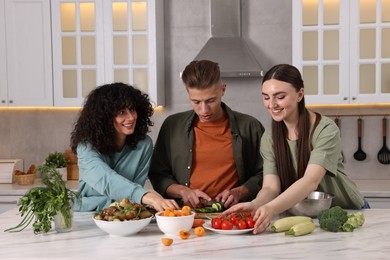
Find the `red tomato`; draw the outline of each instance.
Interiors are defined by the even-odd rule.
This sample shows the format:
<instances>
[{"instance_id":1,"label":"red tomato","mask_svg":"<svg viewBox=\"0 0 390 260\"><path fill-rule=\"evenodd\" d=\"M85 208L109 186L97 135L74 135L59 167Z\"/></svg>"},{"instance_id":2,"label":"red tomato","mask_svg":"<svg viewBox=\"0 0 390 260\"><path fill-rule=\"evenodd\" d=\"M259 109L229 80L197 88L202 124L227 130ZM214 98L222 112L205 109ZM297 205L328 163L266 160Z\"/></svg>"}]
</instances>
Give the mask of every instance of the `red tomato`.
<instances>
[{"instance_id":1,"label":"red tomato","mask_svg":"<svg viewBox=\"0 0 390 260\"><path fill-rule=\"evenodd\" d=\"M237 225L238 229L247 229L247 224L245 220L241 219L242 220L239 220Z\"/></svg>"},{"instance_id":2,"label":"red tomato","mask_svg":"<svg viewBox=\"0 0 390 260\"><path fill-rule=\"evenodd\" d=\"M244 211L243 213L242 211L242 216L247 217L251 217L251 212L249 211Z\"/></svg>"},{"instance_id":3,"label":"red tomato","mask_svg":"<svg viewBox=\"0 0 390 260\"><path fill-rule=\"evenodd\" d=\"M237 225L239 220L236 215L232 214L231 216L230 214L230 221L235 227Z\"/></svg>"},{"instance_id":4,"label":"red tomato","mask_svg":"<svg viewBox=\"0 0 390 260\"><path fill-rule=\"evenodd\" d=\"M252 217L248 217L250 218L247 218L246 223L248 228L254 228L255 223Z\"/></svg>"},{"instance_id":5,"label":"red tomato","mask_svg":"<svg viewBox=\"0 0 390 260\"><path fill-rule=\"evenodd\" d=\"M212 228L217 229L221 229L221 224L222 222L220 218L212 218L211 222Z\"/></svg>"},{"instance_id":6,"label":"red tomato","mask_svg":"<svg viewBox=\"0 0 390 260\"><path fill-rule=\"evenodd\" d=\"M233 225L230 221L226 220L224 220L221 225L221 229L224 230L231 230L233 229Z\"/></svg>"}]
</instances>

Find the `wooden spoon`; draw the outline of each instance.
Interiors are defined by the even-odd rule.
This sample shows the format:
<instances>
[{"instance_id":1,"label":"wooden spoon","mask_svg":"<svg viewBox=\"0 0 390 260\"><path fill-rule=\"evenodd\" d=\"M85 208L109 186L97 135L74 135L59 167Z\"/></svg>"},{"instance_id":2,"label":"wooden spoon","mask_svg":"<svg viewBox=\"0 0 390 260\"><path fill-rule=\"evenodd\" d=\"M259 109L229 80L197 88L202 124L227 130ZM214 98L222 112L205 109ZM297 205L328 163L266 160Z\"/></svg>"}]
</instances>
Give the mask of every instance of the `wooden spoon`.
<instances>
[{"instance_id":1,"label":"wooden spoon","mask_svg":"<svg viewBox=\"0 0 390 260\"><path fill-rule=\"evenodd\" d=\"M354 156L355 160L360 161L362 161L366 159L366 153L362 150L361 145L362 127L362 119L360 118L359 117L357 121L358 125L358 149L354 154Z\"/></svg>"},{"instance_id":2,"label":"wooden spoon","mask_svg":"<svg viewBox=\"0 0 390 260\"><path fill-rule=\"evenodd\" d=\"M390 152L386 145L386 141L387 123L387 119L385 118L384 117L382 121L383 135L383 145L379 152L378 153L378 161L383 164L390 164Z\"/></svg>"}]
</instances>

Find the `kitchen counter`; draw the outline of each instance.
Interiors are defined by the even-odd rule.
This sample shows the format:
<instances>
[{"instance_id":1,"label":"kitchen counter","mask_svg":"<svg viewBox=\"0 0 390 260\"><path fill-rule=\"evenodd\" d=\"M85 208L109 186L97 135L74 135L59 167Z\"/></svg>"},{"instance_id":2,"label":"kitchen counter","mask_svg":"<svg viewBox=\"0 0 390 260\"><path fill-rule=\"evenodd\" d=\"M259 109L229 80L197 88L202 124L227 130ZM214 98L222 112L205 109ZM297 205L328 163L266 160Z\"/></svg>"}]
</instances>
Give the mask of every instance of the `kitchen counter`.
<instances>
[{"instance_id":1,"label":"kitchen counter","mask_svg":"<svg viewBox=\"0 0 390 260\"><path fill-rule=\"evenodd\" d=\"M376 197L381 198L383 197L390 198L390 180L354 180L360 191L365 197Z\"/></svg>"},{"instance_id":2,"label":"kitchen counter","mask_svg":"<svg viewBox=\"0 0 390 260\"><path fill-rule=\"evenodd\" d=\"M163 246L160 240L164 236L159 230L156 223L152 223L139 233L128 237L112 237L103 232L94 224L91 212L76 212L72 231L68 233L57 233L53 230L46 234L34 235L30 227L19 233L3 233L4 229L15 226L20 220L16 208L0 214L0 232L1 258L18 258L22 259L37 258L98 259L128 259L132 258L153 259L157 258L170 259L180 257L184 259L320 259L390 259L390 209L373 209L363 210L366 220L364 226L350 233L340 232L334 233L321 230L316 219L315 220L317 227L313 233L305 236L297 237L286 236L281 233L272 233L268 231L255 236L250 233L238 235L220 235L207 230L203 237L196 237L192 231L189 239L183 240L176 236L172 237L175 242L169 247Z\"/></svg>"},{"instance_id":3,"label":"kitchen counter","mask_svg":"<svg viewBox=\"0 0 390 260\"><path fill-rule=\"evenodd\" d=\"M28 190L34 187L37 187L42 186L40 179L36 179L33 185L20 185L16 183L8 184L0 184L0 196L15 196L19 195L23 196ZM76 180L69 180L67 181L66 182L66 186L71 189L73 190L77 190L78 186L78 181Z\"/></svg>"},{"instance_id":4,"label":"kitchen counter","mask_svg":"<svg viewBox=\"0 0 390 260\"><path fill-rule=\"evenodd\" d=\"M390 179L388 180L354 180L362 194L367 197L379 197L390 198ZM0 184L0 196L22 196L32 187L41 185L40 179L36 179L34 185L30 186L28 185L19 185L15 183L11 184ZM67 180L66 185L73 190L77 190L78 184L78 180ZM149 181L145 182L145 187L150 190L151 189L151 185Z\"/></svg>"}]
</instances>

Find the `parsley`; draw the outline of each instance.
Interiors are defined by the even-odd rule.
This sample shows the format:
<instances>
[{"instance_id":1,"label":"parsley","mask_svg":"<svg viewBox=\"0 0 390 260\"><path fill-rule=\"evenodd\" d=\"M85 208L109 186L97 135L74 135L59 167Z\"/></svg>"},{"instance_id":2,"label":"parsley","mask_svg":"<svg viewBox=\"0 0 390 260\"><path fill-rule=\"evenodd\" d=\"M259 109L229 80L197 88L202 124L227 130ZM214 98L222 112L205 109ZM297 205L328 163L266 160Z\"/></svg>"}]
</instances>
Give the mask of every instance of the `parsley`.
<instances>
[{"instance_id":1,"label":"parsley","mask_svg":"<svg viewBox=\"0 0 390 260\"><path fill-rule=\"evenodd\" d=\"M47 233L52 227L52 222L56 214L59 212L63 215L66 227L71 225L72 217L72 203L75 198L80 199L79 195L66 187L65 183L62 179L60 174L56 168L45 165L37 166L37 171L41 173L41 180L44 185L43 187L36 187L32 188L22 197L18 200L19 212L23 218L20 223L16 226L5 230L5 232L18 232L23 230L32 223L34 234L37 234L42 232Z\"/></svg>"}]
</instances>

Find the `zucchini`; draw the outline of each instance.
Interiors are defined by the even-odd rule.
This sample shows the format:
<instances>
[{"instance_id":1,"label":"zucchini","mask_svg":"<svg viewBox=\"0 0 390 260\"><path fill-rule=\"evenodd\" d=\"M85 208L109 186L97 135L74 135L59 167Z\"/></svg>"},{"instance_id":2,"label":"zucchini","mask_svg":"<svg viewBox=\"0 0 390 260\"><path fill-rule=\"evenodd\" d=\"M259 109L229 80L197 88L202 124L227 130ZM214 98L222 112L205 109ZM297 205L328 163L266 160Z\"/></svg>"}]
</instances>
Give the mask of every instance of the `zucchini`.
<instances>
[{"instance_id":1,"label":"zucchini","mask_svg":"<svg viewBox=\"0 0 390 260\"><path fill-rule=\"evenodd\" d=\"M287 231L293 226L299 223L306 222L308 221L313 222L312 218L305 216L290 216L274 221L271 226L271 230L274 232L282 232Z\"/></svg>"},{"instance_id":2,"label":"zucchini","mask_svg":"<svg viewBox=\"0 0 390 260\"><path fill-rule=\"evenodd\" d=\"M289 230L285 232L285 235L300 236L312 233L313 232L315 228L315 224L311 221L305 221L307 222L303 222L296 224L289 229Z\"/></svg>"}]
</instances>

